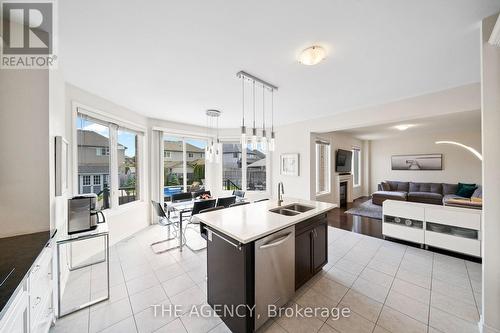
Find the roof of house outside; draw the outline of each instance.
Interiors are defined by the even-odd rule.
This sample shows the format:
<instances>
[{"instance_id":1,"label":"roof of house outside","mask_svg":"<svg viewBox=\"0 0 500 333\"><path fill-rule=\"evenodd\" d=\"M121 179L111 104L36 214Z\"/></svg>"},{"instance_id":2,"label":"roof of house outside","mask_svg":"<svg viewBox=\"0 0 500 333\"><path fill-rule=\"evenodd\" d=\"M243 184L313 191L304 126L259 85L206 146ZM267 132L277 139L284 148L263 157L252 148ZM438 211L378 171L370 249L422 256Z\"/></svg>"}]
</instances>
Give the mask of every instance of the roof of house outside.
<instances>
[{"instance_id":1,"label":"roof of house outside","mask_svg":"<svg viewBox=\"0 0 500 333\"><path fill-rule=\"evenodd\" d=\"M109 138L106 137L96 132L81 129L77 129L77 138L78 146L97 147L109 147ZM118 143L118 148L122 148L126 149L128 148Z\"/></svg>"},{"instance_id":2,"label":"roof of house outside","mask_svg":"<svg viewBox=\"0 0 500 333\"><path fill-rule=\"evenodd\" d=\"M78 168L78 173L81 174L109 174L109 165L79 165Z\"/></svg>"},{"instance_id":3,"label":"roof of house outside","mask_svg":"<svg viewBox=\"0 0 500 333\"><path fill-rule=\"evenodd\" d=\"M266 165L266 160L267 159L263 158L258 160L257 161L252 163L248 165L248 168L265 167Z\"/></svg>"},{"instance_id":4,"label":"roof of house outside","mask_svg":"<svg viewBox=\"0 0 500 333\"><path fill-rule=\"evenodd\" d=\"M241 151L241 145L239 144L225 143L223 145L223 154L231 154L236 152L240 153ZM265 158L265 154L258 150L254 150L247 148L247 155L252 154L259 158Z\"/></svg>"},{"instance_id":5,"label":"roof of house outside","mask_svg":"<svg viewBox=\"0 0 500 333\"><path fill-rule=\"evenodd\" d=\"M182 152L183 150L182 146L182 142L178 141L173 141L165 140L164 143L164 150L167 151L173 151ZM204 148L200 148L188 143L186 143L186 152L202 153L204 152Z\"/></svg>"}]
</instances>

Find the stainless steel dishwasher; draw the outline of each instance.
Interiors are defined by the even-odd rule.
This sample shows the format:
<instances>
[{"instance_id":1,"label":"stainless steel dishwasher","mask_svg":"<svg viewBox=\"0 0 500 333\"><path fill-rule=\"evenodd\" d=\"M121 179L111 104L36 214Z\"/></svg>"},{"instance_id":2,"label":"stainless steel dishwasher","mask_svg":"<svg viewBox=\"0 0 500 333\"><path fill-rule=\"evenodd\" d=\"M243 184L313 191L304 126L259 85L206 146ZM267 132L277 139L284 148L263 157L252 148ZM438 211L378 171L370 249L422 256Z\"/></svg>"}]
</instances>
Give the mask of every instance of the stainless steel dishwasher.
<instances>
[{"instance_id":1,"label":"stainless steel dishwasher","mask_svg":"<svg viewBox=\"0 0 500 333\"><path fill-rule=\"evenodd\" d=\"M268 307L274 305L279 308L284 305L293 297L295 290L295 229L293 225L291 227L278 231L255 242L255 301L256 305L255 312L255 331L269 319Z\"/></svg>"}]
</instances>

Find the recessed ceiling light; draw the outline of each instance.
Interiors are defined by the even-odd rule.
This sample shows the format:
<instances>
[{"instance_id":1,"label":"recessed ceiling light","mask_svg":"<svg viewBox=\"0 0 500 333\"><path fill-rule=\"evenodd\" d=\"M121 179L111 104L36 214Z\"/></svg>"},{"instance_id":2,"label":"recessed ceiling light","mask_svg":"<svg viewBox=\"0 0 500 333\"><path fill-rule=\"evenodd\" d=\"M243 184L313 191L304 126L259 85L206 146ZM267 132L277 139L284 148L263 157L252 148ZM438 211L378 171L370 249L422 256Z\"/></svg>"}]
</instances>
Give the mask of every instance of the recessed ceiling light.
<instances>
[{"instance_id":1,"label":"recessed ceiling light","mask_svg":"<svg viewBox=\"0 0 500 333\"><path fill-rule=\"evenodd\" d=\"M404 131L416 125L410 124L400 124L402 125L397 125L393 127L401 131Z\"/></svg>"},{"instance_id":2,"label":"recessed ceiling light","mask_svg":"<svg viewBox=\"0 0 500 333\"><path fill-rule=\"evenodd\" d=\"M319 63L326 58L326 51L323 47L319 46L312 46L303 50L299 56L299 62L302 64L310 66L311 65L315 65Z\"/></svg>"}]
</instances>

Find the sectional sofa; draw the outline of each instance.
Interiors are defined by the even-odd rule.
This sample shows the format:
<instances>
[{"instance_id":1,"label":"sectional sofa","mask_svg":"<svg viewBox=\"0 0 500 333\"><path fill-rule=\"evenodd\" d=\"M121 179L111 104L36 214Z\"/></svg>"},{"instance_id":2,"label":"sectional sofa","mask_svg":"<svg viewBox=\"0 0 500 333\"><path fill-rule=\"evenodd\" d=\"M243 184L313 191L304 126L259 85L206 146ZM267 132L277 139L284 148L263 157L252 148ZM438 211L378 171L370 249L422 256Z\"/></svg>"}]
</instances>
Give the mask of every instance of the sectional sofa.
<instances>
[{"instance_id":1,"label":"sectional sofa","mask_svg":"<svg viewBox=\"0 0 500 333\"><path fill-rule=\"evenodd\" d=\"M438 183L406 182L396 181L386 181L378 184L378 190L372 194L372 200L373 204L380 205L387 199L393 200L415 202L439 205L449 205L473 208L481 208L481 203L482 193L481 186L478 186L471 198L465 198L457 195L458 184Z\"/></svg>"}]
</instances>

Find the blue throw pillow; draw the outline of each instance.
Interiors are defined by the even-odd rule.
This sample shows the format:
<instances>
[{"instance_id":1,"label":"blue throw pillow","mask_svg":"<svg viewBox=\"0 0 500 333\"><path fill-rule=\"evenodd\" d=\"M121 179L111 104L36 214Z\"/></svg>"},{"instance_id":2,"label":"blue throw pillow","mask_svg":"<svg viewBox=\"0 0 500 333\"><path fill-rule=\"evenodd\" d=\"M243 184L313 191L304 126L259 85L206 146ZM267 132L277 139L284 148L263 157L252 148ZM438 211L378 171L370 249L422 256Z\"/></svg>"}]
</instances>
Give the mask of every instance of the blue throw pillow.
<instances>
[{"instance_id":1,"label":"blue throw pillow","mask_svg":"<svg viewBox=\"0 0 500 333\"><path fill-rule=\"evenodd\" d=\"M474 184L460 184L462 185L461 187L459 183L459 187L457 191L456 195L466 198L470 198L477 188L478 187Z\"/></svg>"}]
</instances>

